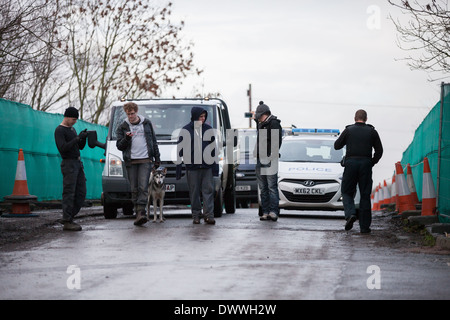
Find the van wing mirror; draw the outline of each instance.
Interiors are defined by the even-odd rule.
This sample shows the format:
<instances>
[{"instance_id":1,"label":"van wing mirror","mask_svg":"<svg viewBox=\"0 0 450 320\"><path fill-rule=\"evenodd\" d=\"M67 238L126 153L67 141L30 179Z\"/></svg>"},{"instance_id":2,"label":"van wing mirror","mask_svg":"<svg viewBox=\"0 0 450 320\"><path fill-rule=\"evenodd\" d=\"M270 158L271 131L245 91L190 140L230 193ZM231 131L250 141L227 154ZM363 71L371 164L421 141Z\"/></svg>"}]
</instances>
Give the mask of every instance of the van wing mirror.
<instances>
[{"instance_id":1,"label":"van wing mirror","mask_svg":"<svg viewBox=\"0 0 450 320\"><path fill-rule=\"evenodd\" d=\"M237 147L238 145L238 137L239 133L238 129L230 129L232 130L233 138L233 147Z\"/></svg>"},{"instance_id":2,"label":"van wing mirror","mask_svg":"<svg viewBox=\"0 0 450 320\"><path fill-rule=\"evenodd\" d=\"M87 131L88 135L88 144L90 148L95 148L96 146L102 148L102 149L106 149L106 143L102 143L97 140L97 132L94 130L89 130L91 131Z\"/></svg>"}]
</instances>

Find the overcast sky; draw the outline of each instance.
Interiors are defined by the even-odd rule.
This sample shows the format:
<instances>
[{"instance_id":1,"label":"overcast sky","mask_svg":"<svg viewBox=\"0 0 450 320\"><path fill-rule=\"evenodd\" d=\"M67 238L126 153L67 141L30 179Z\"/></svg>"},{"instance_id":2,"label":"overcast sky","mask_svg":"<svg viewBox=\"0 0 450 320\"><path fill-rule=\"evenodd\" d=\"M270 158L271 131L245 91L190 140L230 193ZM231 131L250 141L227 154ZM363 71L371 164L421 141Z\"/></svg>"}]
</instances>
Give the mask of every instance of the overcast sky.
<instances>
[{"instance_id":1,"label":"overcast sky","mask_svg":"<svg viewBox=\"0 0 450 320\"><path fill-rule=\"evenodd\" d=\"M337 128L342 131L347 124L351 124L356 110L363 107L368 113L368 123L374 125L381 137L385 152L381 161L374 169L374 186L386 179L389 184L396 162L401 160L402 154L411 142L416 128L434 105L440 100L440 81L429 82L430 76L423 71L411 71L404 61L400 61L407 53L399 49L396 43L396 31L388 16L390 12L395 18L401 14L386 1L276 0L174 0L172 14L174 21L181 19L185 21L184 38L194 43L195 65L205 71L200 78L187 80L181 91L174 94L178 97L190 97L194 87L206 93L220 92L230 109L233 127L248 127L248 119L243 117L249 106L247 88L252 85L252 110L263 100L271 109L273 114L280 118L282 125L288 127L293 124L298 127L315 128Z\"/></svg>"}]
</instances>

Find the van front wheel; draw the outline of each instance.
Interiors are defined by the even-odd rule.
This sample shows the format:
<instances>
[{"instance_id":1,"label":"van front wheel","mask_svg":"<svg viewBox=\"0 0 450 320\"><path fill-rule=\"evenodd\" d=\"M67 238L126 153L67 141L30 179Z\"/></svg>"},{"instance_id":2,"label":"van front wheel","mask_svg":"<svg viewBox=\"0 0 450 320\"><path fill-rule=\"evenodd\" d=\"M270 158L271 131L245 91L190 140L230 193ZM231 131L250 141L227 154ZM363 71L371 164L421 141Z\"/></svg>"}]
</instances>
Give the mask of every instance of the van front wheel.
<instances>
[{"instance_id":1,"label":"van front wheel","mask_svg":"<svg viewBox=\"0 0 450 320\"><path fill-rule=\"evenodd\" d=\"M228 175L227 188L226 186L224 197L225 207L226 213L230 214L234 214L236 210L236 193L235 189L236 183L236 178L235 173L233 169L233 166L229 166L230 173Z\"/></svg>"},{"instance_id":2,"label":"van front wheel","mask_svg":"<svg viewBox=\"0 0 450 320\"><path fill-rule=\"evenodd\" d=\"M236 195L235 190L234 188L230 188L225 191L225 197L224 197L226 213L230 214L234 214L236 210Z\"/></svg>"}]
</instances>

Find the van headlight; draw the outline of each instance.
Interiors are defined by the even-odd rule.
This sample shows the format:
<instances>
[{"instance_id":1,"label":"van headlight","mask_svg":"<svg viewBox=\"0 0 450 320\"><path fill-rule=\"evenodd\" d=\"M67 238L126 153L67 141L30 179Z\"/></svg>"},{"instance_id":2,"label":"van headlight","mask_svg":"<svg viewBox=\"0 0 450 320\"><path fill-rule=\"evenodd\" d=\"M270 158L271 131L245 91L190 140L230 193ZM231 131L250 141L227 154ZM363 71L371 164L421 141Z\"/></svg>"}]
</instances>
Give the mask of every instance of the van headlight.
<instances>
[{"instance_id":1,"label":"van headlight","mask_svg":"<svg viewBox=\"0 0 450 320\"><path fill-rule=\"evenodd\" d=\"M115 156L111 155L110 154L109 163L109 176L113 176L122 177L123 175L123 173L122 160Z\"/></svg>"}]
</instances>

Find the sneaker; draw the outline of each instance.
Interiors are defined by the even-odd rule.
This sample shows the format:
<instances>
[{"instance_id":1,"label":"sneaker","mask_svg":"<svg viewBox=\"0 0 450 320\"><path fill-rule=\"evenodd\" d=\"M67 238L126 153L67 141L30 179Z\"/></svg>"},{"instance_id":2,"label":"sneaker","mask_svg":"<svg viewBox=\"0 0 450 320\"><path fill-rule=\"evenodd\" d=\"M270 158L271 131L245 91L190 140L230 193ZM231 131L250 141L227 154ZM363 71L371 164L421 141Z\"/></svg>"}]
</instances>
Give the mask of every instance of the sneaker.
<instances>
[{"instance_id":1,"label":"sneaker","mask_svg":"<svg viewBox=\"0 0 450 320\"><path fill-rule=\"evenodd\" d=\"M206 218L204 219L206 224L216 225L215 224L216 222L214 218Z\"/></svg>"},{"instance_id":2,"label":"sneaker","mask_svg":"<svg viewBox=\"0 0 450 320\"><path fill-rule=\"evenodd\" d=\"M273 221L277 221L278 217L278 215L276 213L272 212L270 212L268 216L269 216L269 218Z\"/></svg>"},{"instance_id":3,"label":"sneaker","mask_svg":"<svg viewBox=\"0 0 450 320\"><path fill-rule=\"evenodd\" d=\"M139 226L144 224L148 221L146 216L145 211L140 211L142 212L138 212L136 216L136 220L134 221L134 225Z\"/></svg>"},{"instance_id":4,"label":"sneaker","mask_svg":"<svg viewBox=\"0 0 450 320\"><path fill-rule=\"evenodd\" d=\"M371 233L371 229L369 228L367 229L361 230L360 233L363 234L370 234Z\"/></svg>"},{"instance_id":5,"label":"sneaker","mask_svg":"<svg viewBox=\"0 0 450 320\"><path fill-rule=\"evenodd\" d=\"M353 224L356 220L356 216L354 215L352 215L347 221L345 225L345 230L348 231L352 229L353 228Z\"/></svg>"},{"instance_id":6,"label":"sneaker","mask_svg":"<svg viewBox=\"0 0 450 320\"><path fill-rule=\"evenodd\" d=\"M82 228L79 224L72 222L74 221L70 221L68 222L64 222L63 230L70 231L81 231L82 229Z\"/></svg>"},{"instance_id":7,"label":"sneaker","mask_svg":"<svg viewBox=\"0 0 450 320\"><path fill-rule=\"evenodd\" d=\"M198 218L194 218L193 220L193 224L200 224L200 219Z\"/></svg>"},{"instance_id":8,"label":"sneaker","mask_svg":"<svg viewBox=\"0 0 450 320\"><path fill-rule=\"evenodd\" d=\"M269 216L266 212L265 214L263 214L260 218L261 221L265 221L269 220Z\"/></svg>"}]
</instances>

